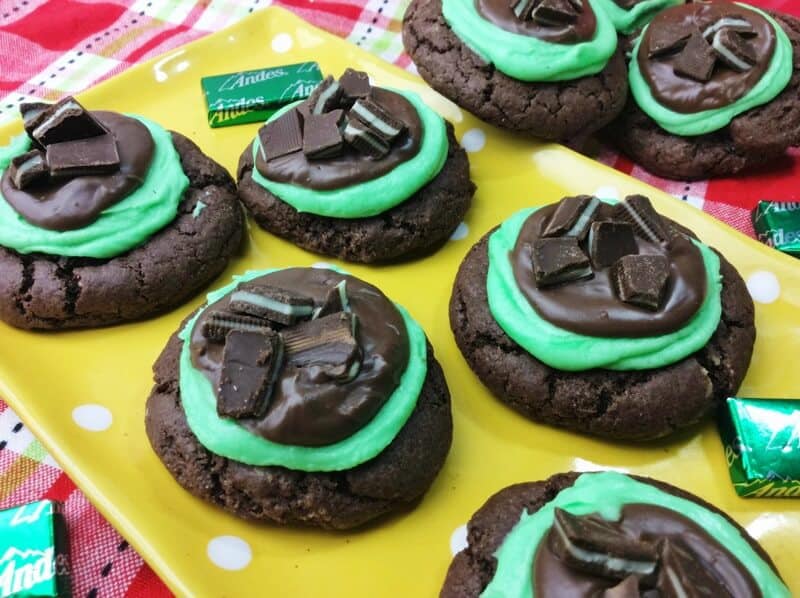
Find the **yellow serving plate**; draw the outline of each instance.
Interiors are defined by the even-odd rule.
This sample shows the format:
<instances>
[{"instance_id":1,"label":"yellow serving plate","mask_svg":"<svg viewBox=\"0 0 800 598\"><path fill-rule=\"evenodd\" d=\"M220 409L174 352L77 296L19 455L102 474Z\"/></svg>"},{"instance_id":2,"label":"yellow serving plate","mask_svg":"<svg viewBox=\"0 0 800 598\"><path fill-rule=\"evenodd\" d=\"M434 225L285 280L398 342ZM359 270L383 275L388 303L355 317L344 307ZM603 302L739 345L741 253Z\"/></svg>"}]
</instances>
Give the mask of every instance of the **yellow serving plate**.
<instances>
[{"instance_id":1,"label":"yellow serving plate","mask_svg":"<svg viewBox=\"0 0 800 598\"><path fill-rule=\"evenodd\" d=\"M490 494L511 483L544 478L556 472L609 467L655 477L688 489L729 513L766 547L790 587L800 595L800 501L789 499L740 499L732 489L716 428L711 422L666 441L642 446L608 443L531 423L494 400L466 365L453 340L447 317L451 284L462 257L482 234L521 207L552 202L567 194L600 192L604 195L650 194L660 211L695 230L706 241L720 249L750 283L756 297L757 345L741 396L774 397L797 395L800 384L800 263L758 244L692 207L560 146L537 144L502 133L464 113L414 77L279 9L269 8L234 26L137 67L79 96L88 106L143 114L194 139L203 150L234 172L240 152L256 133L257 124L210 130L198 79L202 76L308 60L318 60L324 72L338 74L349 65L369 72L377 84L414 89L456 126L457 134L469 148L473 177L478 186L475 202L457 236L431 257L400 265L369 267L343 264L350 272L380 286L388 296L407 307L428 333L446 373L452 395L455 433L452 449L443 471L416 509L352 533L334 533L245 523L189 495L177 485L150 449L143 426L145 400L151 388L151 365L180 321L203 301L203 296L157 319L105 329L64 333L29 333L0 325L0 391L89 498L143 556L176 594L198 596L431 596L438 593L461 527ZM323 259L260 231L251 221L246 249L212 287L247 269L313 264ZM221 536L233 536L245 541L253 558L247 563L247 551L229 551L228 571L212 564L209 555L225 542L208 543ZM75 423L104 428L103 414L112 416L107 430L89 431ZM17 125L0 129L0 142L20 130Z\"/></svg>"}]
</instances>

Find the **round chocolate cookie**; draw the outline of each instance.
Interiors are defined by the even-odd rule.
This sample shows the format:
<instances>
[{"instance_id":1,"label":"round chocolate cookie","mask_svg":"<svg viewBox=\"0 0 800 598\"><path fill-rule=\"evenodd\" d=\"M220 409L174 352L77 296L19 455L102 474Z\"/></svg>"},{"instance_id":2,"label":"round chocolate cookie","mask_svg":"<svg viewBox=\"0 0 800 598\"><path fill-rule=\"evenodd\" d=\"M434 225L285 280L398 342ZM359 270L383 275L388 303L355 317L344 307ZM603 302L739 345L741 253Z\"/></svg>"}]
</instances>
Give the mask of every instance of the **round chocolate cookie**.
<instances>
[{"instance_id":1,"label":"round chocolate cookie","mask_svg":"<svg viewBox=\"0 0 800 598\"><path fill-rule=\"evenodd\" d=\"M457 343L471 368L500 400L527 417L548 424L615 439L644 440L661 437L699 421L736 392L748 368L755 339L754 308L744 282L734 268L720 255L722 282L722 315L714 334L701 350L668 366L654 369L620 371L603 369L564 371L551 367L534 357L508 336L493 317L487 300L488 242L490 232L471 249L461 265L454 284L450 305L450 322Z\"/></svg>"},{"instance_id":2,"label":"round chocolate cookie","mask_svg":"<svg viewBox=\"0 0 800 598\"><path fill-rule=\"evenodd\" d=\"M451 123L446 123L449 146L444 164L436 176L404 202L376 216L360 218L335 218L299 211L253 180L254 159L250 146L242 153L238 168L239 197L261 227L308 250L354 262L368 263L381 262L425 252L446 241L462 220L471 204L475 186L471 181L467 156L456 140Z\"/></svg>"},{"instance_id":3,"label":"round chocolate cookie","mask_svg":"<svg viewBox=\"0 0 800 598\"><path fill-rule=\"evenodd\" d=\"M172 140L189 183L174 220L142 245L121 255L108 259L65 257L39 253L23 254L0 246L0 319L14 326L29 329L63 329L102 326L145 317L164 311L184 302L221 273L240 246L244 229L244 217L236 199L233 180L224 168L207 156L191 141L173 131Z\"/></svg>"},{"instance_id":4,"label":"round chocolate cookie","mask_svg":"<svg viewBox=\"0 0 800 598\"><path fill-rule=\"evenodd\" d=\"M570 472L555 475L543 481L516 484L498 491L473 515L467 525L467 547L455 556L449 568L440 594L441 598L465 598L480 596L493 579L498 569L498 550L523 515L533 515L557 497L561 492L574 486L581 476L605 475ZM752 578L731 553L685 517L652 505L632 504L623 509L622 526L629 533L631 528L645 528L657 524L655 520L666 515L671 521L650 535L646 531L641 537L655 542L659 556L659 568L681 571L675 582L697 588L706 584L707 595L763 596ZM626 578L604 577L573 569L574 563L560 560L552 551L556 546L549 537L548 546L538 550L531 573L536 595L546 598L550 596L646 596L666 581L663 577L644 578L641 585ZM725 520L746 542L747 546L774 577L777 587L782 590L778 571L767 553L740 525L722 511L696 496L666 483L640 476L628 476L631 480L687 501ZM697 561L697 553L706 555L698 559L713 573L711 579L679 557L689 554ZM678 544L678 549L664 559L665 552L657 542L665 537ZM621 592L627 582L632 585L629 593ZM592 528L586 527L571 531L588 532ZM721 590L718 584L730 593L714 593ZM615 594L611 588L619 588Z\"/></svg>"},{"instance_id":5,"label":"round chocolate cookie","mask_svg":"<svg viewBox=\"0 0 800 598\"><path fill-rule=\"evenodd\" d=\"M441 0L413 0L405 13L403 24L403 41L420 74L429 85L481 119L502 128L546 139L577 143L615 118L623 108L627 92L626 68L622 53L618 48L603 70L594 75L558 82L529 82L511 78L475 54L452 30L443 17Z\"/></svg>"},{"instance_id":6,"label":"round chocolate cookie","mask_svg":"<svg viewBox=\"0 0 800 598\"><path fill-rule=\"evenodd\" d=\"M692 136L681 136L668 132L640 108L633 97L629 96L625 109L604 131L604 136L616 145L634 161L652 173L671 179L690 180L728 176L772 161L784 154L787 148L800 144L800 20L792 16L776 13L768 13L781 27L791 41L793 70L788 85L770 101L739 114L724 128L709 133Z\"/></svg>"}]
</instances>

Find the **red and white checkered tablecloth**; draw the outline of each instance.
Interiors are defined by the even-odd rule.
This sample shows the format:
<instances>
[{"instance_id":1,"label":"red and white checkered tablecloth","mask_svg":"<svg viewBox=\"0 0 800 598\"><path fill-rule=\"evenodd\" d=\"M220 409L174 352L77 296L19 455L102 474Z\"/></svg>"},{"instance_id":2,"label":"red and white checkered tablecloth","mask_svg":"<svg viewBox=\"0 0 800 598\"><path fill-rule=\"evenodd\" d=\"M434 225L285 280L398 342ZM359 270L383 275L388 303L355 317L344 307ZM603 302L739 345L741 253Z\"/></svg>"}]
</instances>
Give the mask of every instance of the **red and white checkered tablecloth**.
<instances>
[{"instance_id":1,"label":"red and white checkered tablecloth","mask_svg":"<svg viewBox=\"0 0 800 598\"><path fill-rule=\"evenodd\" d=\"M37 97L52 101L83 90L138 63L227 26L272 2L265 0L0 0L0 124L18 117L17 104ZM146 596L152 598L171 595L165 586L120 535L99 514L6 404L0 400L0 509L46 497L65 502L74 568L73 587L75 597L120 596ZM788 153L786 159L743 177L691 183L668 181L654 177L611 151L603 149L597 159L664 190L753 236L749 213L759 199L800 201L800 150ZM412 67L400 40L401 18L409 0L275 0L277 4L293 11L304 19L402 67ZM795 0L750 0L755 5L800 15L800 3Z\"/></svg>"}]
</instances>

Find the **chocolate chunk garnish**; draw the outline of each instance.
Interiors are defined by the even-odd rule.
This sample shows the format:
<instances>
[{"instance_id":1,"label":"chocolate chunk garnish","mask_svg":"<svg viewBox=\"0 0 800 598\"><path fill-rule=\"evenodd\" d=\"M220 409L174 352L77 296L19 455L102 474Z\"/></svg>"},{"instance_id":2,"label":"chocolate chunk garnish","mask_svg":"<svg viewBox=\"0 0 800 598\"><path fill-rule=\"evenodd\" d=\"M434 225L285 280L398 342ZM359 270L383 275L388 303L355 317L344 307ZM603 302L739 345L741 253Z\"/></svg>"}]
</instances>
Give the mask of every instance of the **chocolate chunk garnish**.
<instances>
[{"instance_id":1,"label":"chocolate chunk garnish","mask_svg":"<svg viewBox=\"0 0 800 598\"><path fill-rule=\"evenodd\" d=\"M582 240L588 232L592 219L600 204L600 200L594 197L585 195L564 198L560 201L549 223L542 233L542 237L569 236Z\"/></svg>"},{"instance_id":2,"label":"chocolate chunk garnish","mask_svg":"<svg viewBox=\"0 0 800 598\"><path fill-rule=\"evenodd\" d=\"M343 280L330 289L326 296L325 301L319 310L314 315L314 319L318 318L339 312L350 312L350 307L346 289L346 280Z\"/></svg>"},{"instance_id":3,"label":"chocolate chunk garnish","mask_svg":"<svg viewBox=\"0 0 800 598\"><path fill-rule=\"evenodd\" d=\"M350 119L345 126L343 134L346 141L360 152L374 159L379 159L387 155L390 149L389 143L379 136L375 134L371 128L357 119Z\"/></svg>"},{"instance_id":4,"label":"chocolate chunk garnish","mask_svg":"<svg viewBox=\"0 0 800 598\"><path fill-rule=\"evenodd\" d=\"M711 574L712 569L705 565L703 561L695 556L680 540L667 538L659 544L660 560L658 583L661 598L705 598L709 597L720 598L730 598L731 594L725 586Z\"/></svg>"},{"instance_id":5,"label":"chocolate chunk garnish","mask_svg":"<svg viewBox=\"0 0 800 598\"><path fill-rule=\"evenodd\" d=\"M32 150L12 159L9 168L9 175L14 185L21 190L32 186L36 183L46 179L50 173L44 156L40 150Z\"/></svg>"},{"instance_id":6,"label":"chocolate chunk garnish","mask_svg":"<svg viewBox=\"0 0 800 598\"><path fill-rule=\"evenodd\" d=\"M731 68L738 71L745 71L751 69L755 64L757 59L755 50L752 45L748 42L739 34L729 28L725 28L717 32L713 37L712 47L722 62Z\"/></svg>"},{"instance_id":7,"label":"chocolate chunk garnish","mask_svg":"<svg viewBox=\"0 0 800 598\"><path fill-rule=\"evenodd\" d=\"M330 111L338 107L343 92L340 85L330 74L317 86L308 98L308 102L310 109L310 114L315 115L319 115Z\"/></svg>"},{"instance_id":8,"label":"chocolate chunk garnish","mask_svg":"<svg viewBox=\"0 0 800 598\"><path fill-rule=\"evenodd\" d=\"M276 287L258 284L250 285L244 284L230 295L229 309L234 312L266 319L285 325L292 325L300 319L311 317L313 310L313 298Z\"/></svg>"},{"instance_id":9,"label":"chocolate chunk garnish","mask_svg":"<svg viewBox=\"0 0 800 598\"><path fill-rule=\"evenodd\" d=\"M49 144L46 148L46 158L51 177L71 177L104 174L118 170L120 163L116 140L111 133L88 138Z\"/></svg>"},{"instance_id":10,"label":"chocolate chunk garnish","mask_svg":"<svg viewBox=\"0 0 800 598\"><path fill-rule=\"evenodd\" d=\"M683 49L674 62L673 69L676 75L692 79L701 82L705 82L709 81L712 75L716 59L715 52L703 37L699 30L691 35Z\"/></svg>"},{"instance_id":11,"label":"chocolate chunk garnish","mask_svg":"<svg viewBox=\"0 0 800 598\"><path fill-rule=\"evenodd\" d=\"M265 124L258 132L264 160L268 161L302 150L303 146L303 139L301 118L296 108L288 111L276 119Z\"/></svg>"},{"instance_id":12,"label":"chocolate chunk garnish","mask_svg":"<svg viewBox=\"0 0 800 598\"><path fill-rule=\"evenodd\" d=\"M41 116L32 132L32 137L43 146L61 142L84 139L109 133L101 124L72 97L68 96L57 103L49 106Z\"/></svg>"},{"instance_id":13,"label":"chocolate chunk garnish","mask_svg":"<svg viewBox=\"0 0 800 598\"><path fill-rule=\"evenodd\" d=\"M655 548L652 544L632 538L614 524L593 516L577 516L556 507L551 532L548 536L550 550L569 567L583 572L611 579L622 580L630 576L647 577L655 572L658 562L658 555Z\"/></svg>"},{"instance_id":14,"label":"chocolate chunk garnish","mask_svg":"<svg viewBox=\"0 0 800 598\"><path fill-rule=\"evenodd\" d=\"M232 331L245 331L265 333L271 330L268 322L261 318L245 315L235 314L222 311L214 311L206 319L203 324L202 332L204 337L213 342L224 342L228 334Z\"/></svg>"},{"instance_id":15,"label":"chocolate chunk garnish","mask_svg":"<svg viewBox=\"0 0 800 598\"><path fill-rule=\"evenodd\" d=\"M23 123L24 128L29 137L33 140L33 131L40 122L42 118L49 108L50 108L51 104L42 102L25 102L20 104L19 108Z\"/></svg>"},{"instance_id":16,"label":"chocolate chunk garnish","mask_svg":"<svg viewBox=\"0 0 800 598\"><path fill-rule=\"evenodd\" d=\"M273 386L283 362L282 338L272 330L258 332L233 330L227 335L224 348L222 366L217 401L217 415L239 419L259 417L266 411Z\"/></svg>"},{"instance_id":17,"label":"chocolate chunk garnish","mask_svg":"<svg viewBox=\"0 0 800 598\"><path fill-rule=\"evenodd\" d=\"M685 46L689 39L696 30L678 23L665 23L660 26L653 29L649 36L648 56L651 58L662 56L676 52Z\"/></svg>"},{"instance_id":18,"label":"chocolate chunk garnish","mask_svg":"<svg viewBox=\"0 0 800 598\"><path fill-rule=\"evenodd\" d=\"M624 302L655 311L659 308L666 286L670 271L669 262L666 256L658 255L626 255L618 260L613 266L612 277L618 297Z\"/></svg>"},{"instance_id":19,"label":"chocolate chunk garnish","mask_svg":"<svg viewBox=\"0 0 800 598\"><path fill-rule=\"evenodd\" d=\"M367 73L349 68L347 68L338 81L342 91L343 103L349 107L357 100L365 98L370 94L371 86Z\"/></svg>"},{"instance_id":20,"label":"chocolate chunk garnish","mask_svg":"<svg viewBox=\"0 0 800 598\"><path fill-rule=\"evenodd\" d=\"M511 0L510 5L509 5L517 18L524 21L529 19L532 11L536 3L536 0Z\"/></svg>"},{"instance_id":21,"label":"chocolate chunk garnish","mask_svg":"<svg viewBox=\"0 0 800 598\"><path fill-rule=\"evenodd\" d=\"M751 37L756 35L755 30L750 22L741 16L722 17L704 29L702 34L705 39L710 42L718 31L724 29L728 29L736 32L745 37Z\"/></svg>"},{"instance_id":22,"label":"chocolate chunk garnish","mask_svg":"<svg viewBox=\"0 0 800 598\"><path fill-rule=\"evenodd\" d=\"M639 585L639 581L637 577L633 575L631 575L615 586L607 589L602 594L601 598L640 598Z\"/></svg>"},{"instance_id":23,"label":"chocolate chunk garnish","mask_svg":"<svg viewBox=\"0 0 800 598\"><path fill-rule=\"evenodd\" d=\"M342 381L352 380L358 373L360 367L361 351L356 338L357 318L353 313L339 312L298 324L281 332L288 362L296 367L318 367L327 378Z\"/></svg>"},{"instance_id":24,"label":"chocolate chunk garnish","mask_svg":"<svg viewBox=\"0 0 800 598\"><path fill-rule=\"evenodd\" d=\"M572 24L577 21L578 16L578 12L569 0L541 0L531 13L531 18L539 24L547 26L560 26Z\"/></svg>"},{"instance_id":25,"label":"chocolate chunk garnish","mask_svg":"<svg viewBox=\"0 0 800 598\"><path fill-rule=\"evenodd\" d=\"M536 286L543 287L576 280L592 276L592 269L588 258L579 247L577 239L573 237L560 237L556 238L544 238L536 239L531 249L531 256Z\"/></svg>"},{"instance_id":26,"label":"chocolate chunk garnish","mask_svg":"<svg viewBox=\"0 0 800 598\"><path fill-rule=\"evenodd\" d=\"M614 218L631 223L634 227L637 234L653 243L668 245L673 232L660 215L655 210L647 197L640 195L631 195L614 207Z\"/></svg>"},{"instance_id":27,"label":"chocolate chunk garnish","mask_svg":"<svg viewBox=\"0 0 800 598\"><path fill-rule=\"evenodd\" d=\"M404 123L393 117L389 113L385 108L376 102L369 99L358 99L350 110L349 115L351 121L357 119L367 126L373 133L389 143L402 133L405 128Z\"/></svg>"},{"instance_id":28,"label":"chocolate chunk garnish","mask_svg":"<svg viewBox=\"0 0 800 598\"><path fill-rule=\"evenodd\" d=\"M336 156L341 153L344 141L342 132L343 110L337 109L330 112L318 115L312 113L305 122L303 136L303 151L308 159L322 159Z\"/></svg>"},{"instance_id":29,"label":"chocolate chunk garnish","mask_svg":"<svg viewBox=\"0 0 800 598\"><path fill-rule=\"evenodd\" d=\"M626 255L638 253L638 247L635 239L633 226L627 222L601 221L592 223L588 240L590 256L595 269L599 269L611 266L620 258Z\"/></svg>"}]
</instances>

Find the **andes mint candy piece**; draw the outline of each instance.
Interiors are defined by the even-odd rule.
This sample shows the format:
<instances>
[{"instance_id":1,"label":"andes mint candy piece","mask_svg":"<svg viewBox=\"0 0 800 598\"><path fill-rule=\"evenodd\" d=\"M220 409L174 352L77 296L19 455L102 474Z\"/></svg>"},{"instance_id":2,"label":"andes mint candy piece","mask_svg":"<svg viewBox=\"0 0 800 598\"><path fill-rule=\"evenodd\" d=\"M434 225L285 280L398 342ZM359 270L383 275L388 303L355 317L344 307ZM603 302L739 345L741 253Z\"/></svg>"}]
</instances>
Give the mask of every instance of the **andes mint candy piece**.
<instances>
[{"instance_id":1,"label":"andes mint candy piece","mask_svg":"<svg viewBox=\"0 0 800 598\"><path fill-rule=\"evenodd\" d=\"M746 19L740 16L730 16L721 18L716 21L704 29L702 34L705 39L710 42L718 31L724 29L728 29L736 32L745 37L752 37L756 35L755 30L750 22Z\"/></svg>"},{"instance_id":2,"label":"andes mint candy piece","mask_svg":"<svg viewBox=\"0 0 800 598\"><path fill-rule=\"evenodd\" d=\"M627 222L605 221L592 223L588 240L590 256L595 270L611 266L620 258L626 255L638 253L638 247L635 239L633 226Z\"/></svg>"},{"instance_id":3,"label":"andes mint candy piece","mask_svg":"<svg viewBox=\"0 0 800 598\"><path fill-rule=\"evenodd\" d=\"M562 26L571 24L577 21L578 16L578 12L572 4L567 0L541 0L531 13L531 18L538 23L547 26Z\"/></svg>"},{"instance_id":4,"label":"andes mint candy piece","mask_svg":"<svg viewBox=\"0 0 800 598\"><path fill-rule=\"evenodd\" d=\"M49 144L46 148L46 158L51 177L71 177L104 174L118 170L120 163L116 140L110 133L89 138Z\"/></svg>"},{"instance_id":5,"label":"andes mint candy piece","mask_svg":"<svg viewBox=\"0 0 800 598\"><path fill-rule=\"evenodd\" d=\"M304 322L281 332L288 361L293 365L300 367L316 366L330 379L341 381L351 380L357 375L360 368L361 351L356 338L357 317L353 313L340 312Z\"/></svg>"},{"instance_id":6,"label":"andes mint candy piece","mask_svg":"<svg viewBox=\"0 0 800 598\"><path fill-rule=\"evenodd\" d=\"M536 0L511 0L510 5L511 8L517 18L524 21L529 19L532 11L536 3Z\"/></svg>"},{"instance_id":7,"label":"andes mint candy piece","mask_svg":"<svg viewBox=\"0 0 800 598\"><path fill-rule=\"evenodd\" d=\"M294 324L297 320L310 317L313 311L313 298L273 286L255 284L253 285L243 285L230 295L229 309L234 312L262 318L285 325Z\"/></svg>"},{"instance_id":8,"label":"andes mint candy piece","mask_svg":"<svg viewBox=\"0 0 800 598\"><path fill-rule=\"evenodd\" d=\"M265 333L271 329L268 322L261 318L245 315L236 314L220 311L210 313L204 322L202 332L204 337L210 341L217 342L224 342L228 334L232 331L245 331Z\"/></svg>"},{"instance_id":9,"label":"andes mint candy piece","mask_svg":"<svg viewBox=\"0 0 800 598\"><path fill-rule=\"evenodd\" d=\"M675 74L682 77L689 78L703 83L709 81L711 78L716 60L715 52L703 37L701 33L698 31L691 35L683 49L675 61L673 67Z\"/></svg>"},{"instance_id":10,"label":"andes mint candy piece","mask_svg":"<svg viewBox=\"0 0 800 598\"><path fill-rule=\"evenodd\" d=\"M356 119L368 126L372 133L378 136L388 143L390 143L402 133L405 127L403 122L395 118L385 109L381 105L374 101L369 99L360 99L354 103L349 113L350 120Z\"/></svg>"},{"instance_id":11,"label":"andes mint candy piece","mask_svg":"<svg viewBox=\"0 0 800 598\"><path fill-rule=\"evenodd\" d=\"M45 158L41 151L37 150L32 150L12 159L9 168L9 175L15 187L21 190L29 187L42 180L47 178L49 171Z\"/></svg>"},{"instance_id":12,"label":"andes mint candy piece","mask_svg":"<svg viewBox=\"0 0 800 598\"><path fill-rule=\"evenodd\" d=\"M321 159L333 157L341 153L344 143L341 127L343 120L343 110L338 109L322 114L312 114L305 120L303 136L303 151L308 159Z\"/></svg>"},{"instance_id":13,"label":"andes mint candy piece","mask_svg":"<svg viewBox=\"0 0 800 598\"><path fill-rule=\"evenodd\" d=\"M602 594L601 598L640 598L639 585L639 579L634 575L627 577L617 585L607 589Z\"/></svg>"},{"instance_id":14,"label":"andes mint candy piece","mask_svg":"<svg viewBox=\"0 0 800 598\"><path fill-rule=\"evenodd\" d=\"M655 573L658 562L658 555L654 546L646 542L640 541L628 535L616 525L593 516L577 516L556 507L551 532L548 536L550 550L569 567L583 572L611 579L622 580L630 576L647 577Z\"/></svg>"},{"instance_id":15,"label":"andes mint candy piece","mask_svg":"<svg viewBox=\"0 0 800 598\"><path fill-rule=\"evenodd\" d=\"M20 104L19 108L23 123L24 128L29 137L33 140L33 131L39 123L44 115L51 106L51 104L42 102L25 102Z\"/></svg>"},{"instance_id":16,"label":"andes mint candy piece","mask_svg":"<svg viewBox=\"0 0 800 598\"><path fill-rule=\"evenodd\" d=\"M217 415L238 419L260 417L266 411L273 386L283 362L282 340L278 334L270 330L258 332L233 330L227 335L223 352L222 366L217 399Z\"/></svg>"},{"instance_id":17,"label":"andes mint candy piece","mask_svg":"<svg viewBox=\"0 0 800 598\"><path fill-rule=\"evenodd\" d=\"M308 102L310 109L310 114L315 115L319 115L330 111L338 107L343 92L340 85L330 74L317 86L308 98Z\"/></svg>"},{"instance_id":18,"label":"andes mint candy piece","mask_svg":"<svg viewBox=\"0 0 800 598\"><path fill-rule=\"evenodd\" d=\"M389 143L379 136L375 134L371 128L357 119L349 119L344 129L343 134L345 141L362 153L374 159L380 159L388 154L390 149Z\"/></svg>"},{"instance_id":19,"label":"andes mint candy piece","mask_svg":"<svg viewBox=\"0 0 800 598\"><path fill-rule=\"evenodd\" d=\"M43 146L61 142L84 139L109 133L101 124L72 97L68 96L57 103L49 106L39 118L32 132L32 137Z\"/></svg>"},{"instance_id":20,"label":"andes mint candy piece","mask_svg":"<svg viewBox=\"0 0 800 598\"><path fill-rule=\"evenodd\" d=\"M600 205L600 200L594 197L586 195L580 195L573 197L568 197L561 200L542 235L544 237L566 236L575 237L579 240L583 239L588 232L593 217Z\"/></svg>"},{"instance_id":21,"label":"andes mint candy piece","mask_svg":"<svg viewBox=\"0 0 800 598\"><path fill-rule=\"evenodd\" d=\"M356 100L367 98L371 91L371 86L367 73L362 71L357 71L348 67L339 79L339 84L342 90L343 101L347 106L351 106Z\"/></svg>"},{"instance_id":22,"label":"andes mint candy piece","mask_svg":"<svg viewBox=\"0 0 800 598\"><path fill-rule=\"evenodd\" d=\"M677 539L666 538L659 544L660 562L657 586L659 590L661 598L731 598L731 594L725 586L716 579L708 566L699 559L684 545Z\"/></svg>"},{"instance_id":23,"label":"andes mint candy piece","mask_svg":"<svg viewBox=\"0 0 800 598\"><path fill-rule=\"evenodd\" d=\"M746 71L752 68L755 64L757 59L755 50L751 44L745 40L742 36L728 28L717 31L713 38L712 47L724 64L738 71Z\"/></svg>"},{"instance_id":24,"label":"andes mint candy piece","mask_svg":"<svg viewBox=\"0 0 800 598\"><path fill-rule=\"evenodd\" d=\"M592 270L589 260L578 245L577 239L573 237L560 237L558 238L541 238L536 240L531 249L531 253L535 282L538 287L544 287L585 278L592 276Z\"/></svg>"},{"instance_id":25,"label":"andes mint candy piece","mask_svg":"<svg viewBox=\"0 0 800 598\"><path fill-rule=\"evenodd\" d=\"M314 314L314 319L340 312L349 312L350 308L349 301L346 292L346 280L342 280L336 285L331 288L327 294L324 303Z\"/></svg>"},{"instance_id":26,"label":"andes mint candy piece","mask_svg":"<svg viewBox=\"0 0 800 598\"><path fill-rule=\"evenodd\" d=\"M654 311L659 308L669 275L669 262L666 256L660 255L626 255L618 260L613 266L612 277L618 297L624 302L628 303Z\"/></svg>"},{"instance_id":27,"label":"andes mint candy piece","mask_svg":"<svg viewBox=\"0 0 800 598\"><path fill-rule=\"evenodd\" d=\"M264 161L268 161L302 150L303 146L303 134L300 113L295 109L291 109L278 118L267 123L258 132Z\"/></svg>"},{"instance_id":28,"label":"andes mint candy piece","mask_svg":"<svg viewBox=\"0 0 800 598\"><path fill-rule=\"evenodd\" d=\"M685 46L695 29L676 23L666 23L653 29L649 34L648 57L653 58L676 52Z\"/></svg>"},{"instance_id":29,"label":"andes mint candy piece","mask_svg":"<svg viewBox=\"0 0 800 598\"><path fill-rule=\"evenodd\" d=\"M671 228L655 210L647 197L640 195L627 196L624 201L617 204L614 209L614 218L631 223L634 227L637 234L643 238L655 244L668 245L673 232Z\"/></svg>"}]
</instances>

